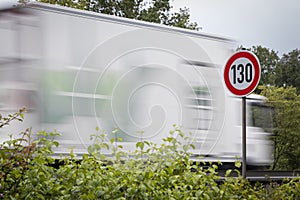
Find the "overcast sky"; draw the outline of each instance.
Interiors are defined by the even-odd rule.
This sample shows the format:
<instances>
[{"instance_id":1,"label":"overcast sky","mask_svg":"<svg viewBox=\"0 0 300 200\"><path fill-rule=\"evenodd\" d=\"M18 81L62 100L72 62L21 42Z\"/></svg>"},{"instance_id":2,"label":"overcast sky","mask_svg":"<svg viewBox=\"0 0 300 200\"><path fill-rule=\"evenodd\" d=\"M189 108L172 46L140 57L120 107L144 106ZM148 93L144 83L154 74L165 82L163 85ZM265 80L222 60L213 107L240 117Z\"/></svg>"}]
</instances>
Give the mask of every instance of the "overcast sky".
<instances>
[{"instance_id":1,"label":"overcast sky","mask_svg":"<svg viewBox=\"0 0 300 200\"><path fill-rule=\"evenodd\" d=\"M174 9L185 6L190 8L191 21L197 22L200 27L202 27L202 31L230 37L239 41L239 43L246 47L251 47L254 45L261 45L272 49L279 52L280 54L289 52L297 48L300 49L300 0L174 0Z\"/></svg>"}]
</instances>

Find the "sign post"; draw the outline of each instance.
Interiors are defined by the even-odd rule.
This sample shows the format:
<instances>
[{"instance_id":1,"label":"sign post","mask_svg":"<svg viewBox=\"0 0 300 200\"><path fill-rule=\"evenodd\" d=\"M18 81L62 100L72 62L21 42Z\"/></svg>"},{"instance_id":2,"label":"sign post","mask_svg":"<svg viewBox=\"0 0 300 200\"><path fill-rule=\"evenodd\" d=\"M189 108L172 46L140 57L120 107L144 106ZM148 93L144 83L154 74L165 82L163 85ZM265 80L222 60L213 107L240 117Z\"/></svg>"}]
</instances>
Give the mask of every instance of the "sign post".
<instances>
[{"instance_id":1,"label":"sign post","mask_svg":"<svg viewBox=\"0 0 300 200\"><path fill-rule=\"evenodd\" d=\"M245 178L246 178L246 168L247 164L246 157L246 126L246 98L244 95L242 98L242 177Z\"/></svg>"},{"instance_id":2,"label":"sign post","mask_svg":"<svg viewBox=\"0 0 300 200\"><path fill-rule=\"evenodd\" d=\"M230 57L225 66L224 71L224 78L225 84L229 91L235 95L242 98L242 174L243 178L246 178L246 164L247 166L246 159L246 96L253 92L259 83L261 71L259 61L257 57L252 52L246 51L238 51Z\"/></svg>"}]
</instances>

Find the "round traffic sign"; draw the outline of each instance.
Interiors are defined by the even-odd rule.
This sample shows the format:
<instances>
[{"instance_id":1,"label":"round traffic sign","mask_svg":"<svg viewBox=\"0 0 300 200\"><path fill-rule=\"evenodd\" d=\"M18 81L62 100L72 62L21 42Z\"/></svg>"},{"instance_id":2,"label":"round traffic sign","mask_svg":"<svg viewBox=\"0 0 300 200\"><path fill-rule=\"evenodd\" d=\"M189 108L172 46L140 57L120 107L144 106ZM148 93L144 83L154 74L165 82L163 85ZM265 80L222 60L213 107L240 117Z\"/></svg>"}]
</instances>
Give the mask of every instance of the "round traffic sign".
<instances>
[{"instance_id":1,"label":"round traffic sign","mask_svg":"<svg viewBox=\"0 0 300 200\"><path fill-rule=\"evenodd\" d=\"M254 91L258 84L259 83L261 71L259 61L255 54L251 52L247 51L239 51L232 55L227 62L225 66L224 73L224 80L227 87L229 91L238 96L245 96L249 94Z\"/></svg>"}]
</instances>

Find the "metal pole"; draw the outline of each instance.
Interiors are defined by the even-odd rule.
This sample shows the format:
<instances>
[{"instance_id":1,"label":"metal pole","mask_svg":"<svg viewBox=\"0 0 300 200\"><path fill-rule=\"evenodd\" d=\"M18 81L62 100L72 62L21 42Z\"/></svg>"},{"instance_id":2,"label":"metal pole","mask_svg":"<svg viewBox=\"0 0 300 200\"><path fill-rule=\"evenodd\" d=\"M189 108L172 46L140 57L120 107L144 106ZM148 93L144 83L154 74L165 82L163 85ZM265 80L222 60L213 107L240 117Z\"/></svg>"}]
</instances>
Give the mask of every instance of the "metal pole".
<instances>
[{"instance_id":1,"label":"metal pole","mask_svg":"<svg viewBox=\"0 0 300 200\"><path fill-rule=\"evenodd\" d=\"M242 97L242 177L245 178L246 178L246 165L247 167L246 158L246 97Z\"/></svg>"}]
</instances>

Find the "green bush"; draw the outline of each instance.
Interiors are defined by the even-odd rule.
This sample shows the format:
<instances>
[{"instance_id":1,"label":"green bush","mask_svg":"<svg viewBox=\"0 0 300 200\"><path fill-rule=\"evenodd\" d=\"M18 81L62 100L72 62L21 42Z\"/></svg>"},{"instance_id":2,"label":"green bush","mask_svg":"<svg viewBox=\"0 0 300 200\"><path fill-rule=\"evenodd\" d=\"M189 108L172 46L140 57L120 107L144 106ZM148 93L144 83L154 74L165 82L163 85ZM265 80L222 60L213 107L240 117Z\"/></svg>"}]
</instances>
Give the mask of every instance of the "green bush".
<instances>
[{"instance_id":1,"label":"green bush","mask_svg":"<svg viewBox=\"0 0 300 200\"><path fill-rule=\"evenodd\" d=\"M22 133L20 138L13 138L1 144L0 181L0 198L7 199L132 199L295 199L300 198L300 178L288 181L280 185L273 183L266 185L258 183L254 186L241 177L236 178L230 177L231 170L228 170L224 180L218 176L218 166L213 164L206 168L202 168L199 162L191 162L189 151L194 146L187 142L187 138L178 127L174 126L174 130L170 131L170 136L164 139L163 144L159 145L146 141L137 142L135 151L125 152L114 138L107 142L106 135L98 130L98 134L94 135L95 143L88 148L88 152L79 161L71 150L69 157L61 157L59 166L55 166L55 160L51 157L53 153L52 148L59 145L54 139L59 134L55 132L50 133L42 132L38 133L39 139L31 140L30 128ZM19 112L6 118L1 118L0 124L8 125L11 120L17 119L22 121L24 109ZM112 157L104 155L110 149Z\"/></svg>"}]
</instances>

